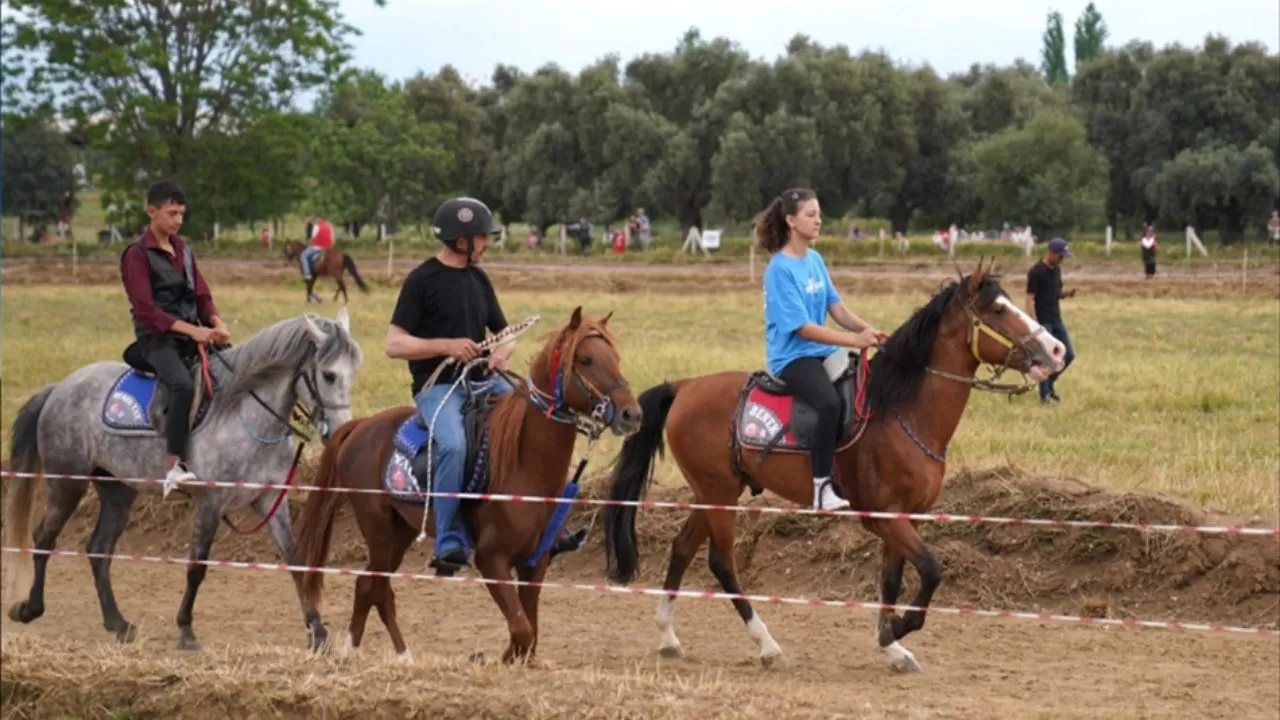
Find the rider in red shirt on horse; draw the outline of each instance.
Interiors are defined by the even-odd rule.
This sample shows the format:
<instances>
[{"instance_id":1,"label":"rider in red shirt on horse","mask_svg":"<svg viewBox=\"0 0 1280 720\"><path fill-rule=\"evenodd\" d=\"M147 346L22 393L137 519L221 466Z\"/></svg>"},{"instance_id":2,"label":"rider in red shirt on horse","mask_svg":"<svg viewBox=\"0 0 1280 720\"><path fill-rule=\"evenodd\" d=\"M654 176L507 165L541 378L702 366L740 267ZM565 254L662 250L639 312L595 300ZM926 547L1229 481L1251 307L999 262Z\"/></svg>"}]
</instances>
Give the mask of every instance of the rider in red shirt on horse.
<instances>
[{"instance_id":1,"label":"rider in red shirt on horse","mask_svg":"<svg viewBox=\"0 0 1280 720\"><path fill-rule=\"evenodd\" d=\"M312 276L312 259L321 255L324 251L333 247L333 233L330 224L324 218L317 218L314 224L309 246L303 250L299 257L302 273L304 280L310 280ZM319 300L313 292L312 296Z\"/></svg>"}]
</instances>

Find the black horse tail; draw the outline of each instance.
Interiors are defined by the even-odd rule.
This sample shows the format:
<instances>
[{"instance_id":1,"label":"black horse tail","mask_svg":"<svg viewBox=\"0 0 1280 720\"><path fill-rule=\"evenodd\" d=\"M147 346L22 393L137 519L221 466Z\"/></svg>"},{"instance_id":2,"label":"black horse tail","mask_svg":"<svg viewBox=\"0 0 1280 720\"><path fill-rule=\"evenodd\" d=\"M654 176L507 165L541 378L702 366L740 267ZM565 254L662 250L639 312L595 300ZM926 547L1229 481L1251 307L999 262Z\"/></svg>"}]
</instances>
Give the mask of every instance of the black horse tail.
<instances>
[{"instance_id":1,"label":"black horse tail","mask_svg":"<svg viewBox=\"0 0 1280 720\"><path fill-rule=\"evenodd\" d=\"M344 269L351 274L360 290L367 293L369 292L369 288L358 272L353 258L348 254L344 254L343 259Z\"/></svg>"},{"instance_id":2,"label":"black horse tail","mask_svg":"<svg viewBox=\"0 0 1280 720\"><path fill-rule=\"evenodd\" d=\"M651 479L655 456L663 455L664 449L663 435L668 414L677 392L677 386L671 383L664 383L644 391L638 399L643 415L642 428L624 442L615 464L609 498L614 501L636 502L642 498ZM637 507L633 505L608 505L604 512L604 523L607 575L611 581L626 584L633 580L638 568L639 557L635 527Z\"/></svg>"},{"instance_id":3,"label":"black horse tail","mask_svg":"<svg viewBox=\"0 0 1280 720\"><path fill-rule=\"evenodd\" d=\"M38 442L38 420L55 385L49 385L40 389L20 408L12 425L10 466L12 471L20 473L37 473L41 466ZM6 482L8 492L4 507L4 544L9 547L26 547L31 540L31 518L34 502L37 477L16 477ZM4 590L9 593L15 592L23 581L31 556L21 556L5 561Z\"/></svg>"}]
</instances>

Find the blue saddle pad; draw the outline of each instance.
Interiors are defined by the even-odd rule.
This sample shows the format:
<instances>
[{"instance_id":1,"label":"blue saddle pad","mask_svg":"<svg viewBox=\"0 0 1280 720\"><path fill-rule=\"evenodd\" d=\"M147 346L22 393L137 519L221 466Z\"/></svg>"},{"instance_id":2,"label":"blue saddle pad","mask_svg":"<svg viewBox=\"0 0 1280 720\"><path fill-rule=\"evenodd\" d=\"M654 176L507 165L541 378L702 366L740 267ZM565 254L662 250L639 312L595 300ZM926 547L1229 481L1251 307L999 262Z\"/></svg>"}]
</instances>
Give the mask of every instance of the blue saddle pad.
<instances>
[{"instance_id":1,"label":"blue saddle pad","mask_svg":"<svg viewBox=\"0 0 1280 720\"><path fill-rule=\"evenodd\" d=\"M116 380L107 393L103 403L101 415L102 423L106 429L122 434L151 434L155 432L149 413L149 407L154 397L157 380L154 375L127 368ZM209 397L205 395L197 412L193 428L199 426L208 411Z\"/></svg>"},{"instance_id":2,"label":"blue saddle pad","mask_svg":"<svg viewBox=\"0 0 1280 720\"><path fill-rule=\"evenodd\" d=\"M419 481L412 468L413 460L429 438L428 430L418 425L415 414L410 415L397 430L393 440L393 449L383 473L384 487L396 500L421 504L425 502Z\"/></svg>"},{"instance_id":3,"label":"blue saddle pad","mask_svg":"<svg viewBox=\"0 0 1280 720\"><path fill-rule=\"evenodd\" d=\"M414 459L429 440L429 431L418 424L415 412L400 425L393 439L393 448L383 472L384 488L398 501L425 505L424 491L414 470ZM489 486L488 457L489 432L485 429L478 440L480 445L472 467L465 470L462 492L472 494L487 493ZM542 533L538 547L533 554L522 560L529 567L535 566L540 558L549 551L557 538L571 508L569 503L559 503ZM569 482L562 496L567 499L576 498L579 488L576 483ZM468 548L474 548L473 530L463 522Z\"/></svg>"}]
</instances>

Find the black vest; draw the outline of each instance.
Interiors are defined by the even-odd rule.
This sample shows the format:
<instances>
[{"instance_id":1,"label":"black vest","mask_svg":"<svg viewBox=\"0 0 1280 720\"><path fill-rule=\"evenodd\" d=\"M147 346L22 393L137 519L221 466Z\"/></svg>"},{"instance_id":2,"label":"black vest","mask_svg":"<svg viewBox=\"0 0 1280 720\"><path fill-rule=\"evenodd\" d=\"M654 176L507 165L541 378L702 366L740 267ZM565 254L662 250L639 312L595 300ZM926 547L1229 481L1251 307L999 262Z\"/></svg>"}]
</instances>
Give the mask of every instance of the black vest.
<instances>
[{"instance_id":1,"label":"black vest","mask_svg":"<svg viewBox=\"0 0 1280 720\"><path fill-rule=\"evenodd\" d=\"M147 248L141 239L135 243L148 257L150 272L150 282L154 304L161 310L175 318L194 325L199 325L192 255L188 244L183 243L183 269L174 268L169 255L164 250ZM133 322L136 338L141 339L152 336L152 331L139 322L135 315Z\"/></svg>"}]
</instances>

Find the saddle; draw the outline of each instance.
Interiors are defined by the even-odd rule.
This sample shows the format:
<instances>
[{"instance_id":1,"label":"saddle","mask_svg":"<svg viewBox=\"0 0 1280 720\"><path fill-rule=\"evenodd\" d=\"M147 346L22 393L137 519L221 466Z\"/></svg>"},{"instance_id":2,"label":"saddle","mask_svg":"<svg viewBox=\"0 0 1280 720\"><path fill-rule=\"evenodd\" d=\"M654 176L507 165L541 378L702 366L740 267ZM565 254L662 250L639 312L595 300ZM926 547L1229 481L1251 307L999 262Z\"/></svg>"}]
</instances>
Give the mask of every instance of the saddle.
<instances>
[{"instance_id":1,"label":"saddle","mask_svg":"<svg viewBox=\"0 0 1280 720\"><path fill-rule=\"evenodd\" d=\"M434 451L427 425L431 418L424 419L415 411L401 423L393 439L393 449L383 471L383 485L395 500L430 507L423 495L428 461ZM486 395L482 400L473 395L464 402L462 413L466 447L462 493L479 494L488 492L490 485L488 420L501 397ZM548 554L552 557L579 549L587 538L585 528L567 536L560 533L571 507L567 504L558 504L551 518L543 530L538 546L530 556L518 560L528 567L534 567L541 557ZM466 530L468 544L474 545L475 530L467 510L478 501L464 500L459 507L460 517ZM576 497L579 488L575 482L569 482L561 498L570 499Z\"/></svg>"},{"instance_id":2,"label":"saddle","mask_svg":"<svg viewBox=\"0 0 1280 720\"><path fill-rule=\"evenodd\" d=\"M102 420L106 428L121 434L164 434L169 420L168 413L171 392L167 384L158 381L154 369L144 358L138 343L134 342L125 350L123 359L129 367L116 380L108 391L103 403ZM192 378L195 393L187 421L189 429L194 430L206 416L211 400L210 388L206 387L199 358L186 360L186 366Z\"/></svg>"},{"instance_id":3,"label":"saddle","mask_svg":"<svg viewBox=\"0 0 1280 720\"><path fill-rule=\"evenodd\" d=\"M750 375L742 390L733 416L731 437L736 458L742 448L760 452L757 464L761 464L770 453L804 454L810 451L812 434L817 424L817 413L806 403L792 395L785 382L766 371L756 371ZM866 425L857 421L855 410L855 398L861 383L866 380L860 376L860 355L855 351L841 350L828 357L824 365L840 399L838 449L843 450L856 442Z\"/></svg>"}]
</instances>

